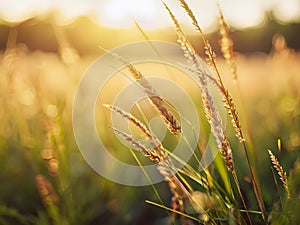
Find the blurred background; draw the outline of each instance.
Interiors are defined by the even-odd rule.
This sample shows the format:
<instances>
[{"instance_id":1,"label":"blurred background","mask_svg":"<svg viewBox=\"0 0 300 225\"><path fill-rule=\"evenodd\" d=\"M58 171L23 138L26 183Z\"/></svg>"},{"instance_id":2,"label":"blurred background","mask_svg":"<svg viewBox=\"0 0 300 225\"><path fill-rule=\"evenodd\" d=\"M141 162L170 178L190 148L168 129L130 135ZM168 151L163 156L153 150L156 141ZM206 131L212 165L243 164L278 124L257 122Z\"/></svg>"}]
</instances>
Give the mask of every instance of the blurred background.
<instances>
[{"instance_id":1,"label":"blurred background","mask_svg":"<svg viewBox=\"0 0 300 225\"><path fill-rule=\"evenodd\" d=\"M70 45L80 56L100 52L96 45L101 45L108 48L132 41L143 39L135 25L135 21L144 29L151 38L173 40L175 36L172 24L160 1L147 0L143 2L132 0L122 2L117 0L107 1L31 1L22 2L16 1L1 1L0 13L1 17L1 38L0 43L1 49L6 49L8 41L26 45L29 50L41 50L47 52L57 52L66 45ZM227 0L219 2L226 20L231 26L233 38L235 42L236 50L240 52L252 52L257 51L270 52L272 45L272 37L277 33L283 34L290 48L299 49L300 45L297 38L299 34L300 4L298 0L290 0L286 1L274 0L263 1L259 0L251 1L244 1ZM216 1L190 1L190 5L194 10L197 18L205 33L213 36L218 28ZM184 12L176 1L166 1L182 24L187 27L187 32L192 35L192 28L189 21Z\"/></svg>"},{"instance_id":2,"label":"blurred background","mask_svg":"<svg viewBox=\"0 0 300 225\"><path fill-rule=\"evenodd\" d=\"M103 224L166 224L167 213L163 210L145 203L146 199L157 201L152 187L129 187L116 184L103 178L94 172L81 157L73 136L71 111L76 88L80 79L88 68L103 52L99 46L109 49L131 42L145 40L145 33L149 39L176 42L176 33L166 11L159 0L89 0L85 1L73 0L29 0L25 1L13 0L0 0L0 199L0 224ZM229 67L221 57L219 43L217 1L189 0L190 5L218 57L217 61L225 82L234 97L245 130L254 150L267 208L271 211L274 200L279 200L275 186L271 187L267 184L274 181L269 167L265 168L267 157L267 149L271 149L278 154L284 168L289 172L299 157L300 139L300 14L300 0L224 0L219 2L226 21L229 23L236 53L239 85L232 79ZM167 4L173 11L200 55L203 55L203 48L187 17L176 0L167 0ZM255 202L251 202L251 186L247 181L247 166L241 161L237 166L240 172L244 192L249 194L249 208L256 208ZM168 206L171 195L166 184L162 183L155 186ZM113 141L106 131L102 131L104 141L111 150L121 148L120 143ZM234 148L240 148L234 137L234 133L228 127ZM129 152L121 151L120 156L124 159L132 157ZM243 156L241 151L236 151L237 160ZM106 124L106 117L99 122ZM110 101L108 92L106 98ZM104 112L99 108L99 114Z\"/></svg>"}]
</instances>

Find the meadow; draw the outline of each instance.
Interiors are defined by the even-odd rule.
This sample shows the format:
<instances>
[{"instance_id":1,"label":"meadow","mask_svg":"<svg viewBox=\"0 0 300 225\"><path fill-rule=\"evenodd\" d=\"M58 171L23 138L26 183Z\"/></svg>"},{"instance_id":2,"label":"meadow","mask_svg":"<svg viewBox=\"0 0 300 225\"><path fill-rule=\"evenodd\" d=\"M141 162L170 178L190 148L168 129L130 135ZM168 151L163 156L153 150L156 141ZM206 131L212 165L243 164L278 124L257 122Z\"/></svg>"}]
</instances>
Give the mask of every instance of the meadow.
<instances>
[{"instance_id":1,"label":"meadow","mask_svg":"<svg viewBox=\"0 0 300 225\"><path fill-rule=\"evenodd\" d=\"M72 43L58 35L59 50L55 52L47 52L37 49L33 50L13 38L8 38L6 47L0 55L0 166L0 224L36 224L40 225L89 224L275 224L299 224L300 172L299 152L300 144L300 53L288 47L283 36L279 34L274 36L272 50L268 53L234 53L237 79L232 73L232 69L220 52L215 59L211 58L209 48L207 56L200 54L202 58L209 58L208 62L212 64L215 60L223 84L230 93L235 105L234 109L225 94L225 102L234 119L236 109L238 117L234 122L235 128L231 123L232 118L228 114L226 122L226 137L222 136L231 147L232 151L221 150L216 159L207 170L200 172L192 161L175 175L166 176L166 181L157 184L141 187L121 185L104 178L91 169L83 158L77 146L72 127L72 107L77 86L92 62L104 52L100 48L97 54L80 54L78 49L72 48ZM174 147L174 136L171 130L167 132L162 149L150 152L143 148L139 149L143 153L134 153L119 142L111 128L111 113L117 112L127 120L132 121L131 115L120 112L112 107L105 108L102 104L111 104L115 95L130 80L120 77L112 80L100 95L96 110L96 120L100 136L111 153L125 162L162 163L167 155L173 155L164 149ZM214 134L214 110L202 102L204 90L200 91L193 85L187 83L185 87L188 89L194 104L198 106L199 116L205 128L199 139L197 157L201 157L201 147L206 145L209 133ZM150 99L152 104L141 102L140 107L128 112L138 116L140 122L133 122L138 135L145 136L147 132L139 130L146 121L143 116L148 113L164 117L163 110L152 110L164 103L155 104L156 99ZM147 64L135 65L131 68L125 62L124 71L133 76L138 69L144 74L158 73L164 69ZM197 52L189 51L185 37L172 18L175 25L174 33L178 34L185 53L195 60L198 56ZM183 81L176 75L166 75L163 71L160 75L179 83ZM137 142L119 131L120 136L137 146ZM219 79L208 78L214 83L219 87ZM195 38L203 42L201 34L193 37L193 45ZM168 174L168 168L163 167L162 175ZM230 54L229 63L234 62Z\"/></svg>"}]
</instances>

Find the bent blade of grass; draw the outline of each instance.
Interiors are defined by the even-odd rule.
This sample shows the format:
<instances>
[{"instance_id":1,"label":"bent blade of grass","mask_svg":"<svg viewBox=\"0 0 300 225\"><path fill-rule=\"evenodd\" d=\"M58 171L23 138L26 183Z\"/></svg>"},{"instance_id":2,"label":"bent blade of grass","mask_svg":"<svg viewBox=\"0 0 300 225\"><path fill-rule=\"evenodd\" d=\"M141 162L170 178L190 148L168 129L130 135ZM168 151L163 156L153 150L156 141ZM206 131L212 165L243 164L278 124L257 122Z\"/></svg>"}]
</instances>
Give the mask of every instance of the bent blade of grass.
<instances>
[{"instance_id":1,"label":"bent blade of grass","mask_svg":"<svg viewBox=\"0 0 300 225\"><path fill-rule=\"evenodd\" d=\"M156 56L159 56L157 57L162 58L160 54L151 41L151 40L143 29L139 24L138 22L134 20L134 23L137 28L143 37L148 43Z\"/></svg>"},{"instance_id":2,"label":"bent blade of grass","mask_svg":"<svg viewBox=\"0 0 300 225\"><path fill-rule=\"evenodd\" d=\"M262 213L262 212L255 210L248 210L247 212L254 214L258 214L261 215ZM240 212L246 212L246 211L241 209Z\"/></svg>"},{"instance_id":3,"label":"bent blade of grass","mask_svg":"<svg viewBox=\"0 0 300 225\"><path fill-rule=\"evenodd\" d=\"M214 163L220 175L226 190L229 195L233 198L234 198L233 192L230 181L224 161L220 155L218 154L214 160Z\"/></svg>"},{"instance_id":4,"label":"bent blade of grass","mask_svg":"<svg viewBox=\"0 0 300 225\"><path fill-rule=\"evenodd\" d=\"M192 220L196 221L200 223L203 223L200 219L196 218L185 213L181 212L177 210L175 210L166 206L154 202L149 200L145 200L146 203L162 208L166 210L177 214L185 217Z\"/></svg>"},{"instance_id":5,"label":"bent blade of grass","mask_svg":"<svg viewBox=\"0 0 300 225\"><path fill-rule=\"evenodd\" d=\"M158 200L162 205L163 203L161 196L160 196L158 191L155 187L149 175L144 168L142 164L136 155L136 153L131 149L129 149L130 152L135 160L136 161L143 172L146 178L151 186L151 187L153 190Z\"/></svg>"}]
</instances>

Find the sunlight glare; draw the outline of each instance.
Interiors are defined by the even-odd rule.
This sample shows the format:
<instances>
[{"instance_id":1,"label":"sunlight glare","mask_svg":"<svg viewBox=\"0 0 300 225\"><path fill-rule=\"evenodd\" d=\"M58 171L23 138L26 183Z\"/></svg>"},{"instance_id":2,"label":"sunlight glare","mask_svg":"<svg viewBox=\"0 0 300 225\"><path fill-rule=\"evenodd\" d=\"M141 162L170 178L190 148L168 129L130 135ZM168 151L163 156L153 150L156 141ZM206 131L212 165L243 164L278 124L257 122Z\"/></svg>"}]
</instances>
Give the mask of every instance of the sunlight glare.
<instances>
[{"instance_id":1,"label":"sunlight glare","mask_svg":"<svg viewBox=\"0 0 300 225\"><path fill-rule=\"evenodd\" d=\"M33 13L34 6L34 2L32 1L17 1L19 0L3 1L4 0L0 1L1 6L0 9L0 16L5 20L11 22L18 22L23 21L31 17Z\"/></svg>"},{"instance_id":2,"label":"sunlight glare","mask_svg":"<svg viewBox=\"0 0 300 225\"><path fill-rule=\"evenodd\" d=\"M165 25L163 22L158 20L159 17L157 9L158 9L157 2L152 0L146 0L142 1L138 0L129 0L125 1L115 0L110 0L112 1L107 1L99 7L98 18L100 24L111 27L116 28L129 28L134 26L134 20L140 23L147 28L153 28L158 27L161 25Z\"/></svg>"},{"instance_id":3,"label":"sunlight glare","mask_svg":"<svg viewBox=\"0 0 300 225\"><path fill-rule=\"evenodd\" d=\"M55 6L54 8L59 11L59 15L57 15L59 23L67 24L72 22L76 17L83 15L87 15L90 13L92 6L93 6L91 1L71 0L66 0L62 1L58 1Z\"/></svg>"},{"instance_id":4,"label":"sunlight glare","mask_svg":"<svg viewBox=\"0 0 300 225\"><path fill-rule=\"evenodd\" d=\"M279 2L275 5L274 9L274 13L278 20L285 22L298 21L300 20L300 1L298 0L289 0L285 2Z\"/></svg>"},{"instance_id":5,"label":"sunlight glare","mask_svg":"<svg viewBox=\"0 0 300 225\"><path fill-rule=\"evenodd\" d=\"M264 9L261 4L257 0L255 1L238 1L232 0L230 1L224 1L224 4L222 5L221 6L224 12L224 14L229 23L236 28L241 29L245 28L256 27L260 25L264 22L265 17L265 13Z\"/></svg>"},{"instance_id":6,"label":"sunlight glare","mask_svg":"<svg viewBox=\"0 0 300 225\"><path fill-rule=\"evenodd\" d=\"M60 24L66 24L70 23L79 16L84 15L92 17L100 24L108 27L120 29L125 28L134 28L134 21L136 21L145 29L156 29L171 26L172 23L160 0L88 0L84 1L80 0L0 0L0 17L4 20L10 22L21 22L32 17L39 16L54 12L56 21ZM295 22L300 21L300 0L220 0L221 7L224 15L229 24L238 29L260 26L264 21L267 12L273 10L275 16L279 21L288 22ZM217 0L212 1L202 0L186 0L192 9L199 23L205 32L210 31L216 27L217 11ZM191 25L190 20L178 2L173 0L164 0L176 16L180 23L187 25Z\"/></svg>"}]
</instances>

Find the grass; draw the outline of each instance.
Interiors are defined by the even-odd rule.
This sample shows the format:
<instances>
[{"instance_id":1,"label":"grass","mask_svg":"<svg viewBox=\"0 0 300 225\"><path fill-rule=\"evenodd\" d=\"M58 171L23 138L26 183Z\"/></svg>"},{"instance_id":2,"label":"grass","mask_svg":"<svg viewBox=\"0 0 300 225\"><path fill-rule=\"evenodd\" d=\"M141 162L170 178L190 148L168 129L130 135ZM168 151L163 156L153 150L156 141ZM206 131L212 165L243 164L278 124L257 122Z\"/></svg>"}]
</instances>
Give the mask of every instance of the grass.
<instances>
[{"instance_id":1,"label":"grass","mask_svg":"<svg viewBox=\"0 0 300 225\"><path fill-rule=\"evenodd\" d=\"M172 153L172 147L182 133L178 116L168 103L160 97L147 81L147 74L154 71L158 74L164 69L150 65L132 65L117 57L126 67L123 72L132 75L148 93L149 101L141 103L134 112L126 112L114 106L106 105L111 111L104 108L102 104L112 102L115 92L108 90L102 94L103 99L97 110L98 115L106 115L97 118L100 136L113 154L126 161L140 165L153 162L158 164L158 170L164 177L166 182L147 187L128 187L116 184L101 177L90 169L81 157L72 134L71 113L72 102L76 86L80 77L92 59L78 56L75 50L61 51L61 55L51 53L29 52L25 46L10 43L5 52L1 54L0 111L0 163L3 169L0 173L0 224L103 224L168 224L296 224L300 219L298 215L299 205L300 166L299 161L300 132L299 91L298 85L299 55L286 47L281 36L274 40L272 54L265 56L246 56L235 53L226 22L220 13L220 28L221 48L225 59L217 58L188 5L183 0L179 1L191 20L199 39L205 47L206 59L215 75L207 76L199 65L200 57L181 27L179 21L166 4L165 7L174 25L178 40L184 52L195 66L190 70L198 79L201 89L201 93L191 89L193 101L199 106L199 116L206 132L202 133L193 160L174 174L174 161L181 163L181 159ZM110 125L110 113L117 113L137 127L137 133L157 147L151 151L131 135L111 127L123 138L144 154L128 150L114 138L114 133L105 126ZM221 151L216 159L205 171L199 172L199 161L210 132L214 135L216 145L211 146ZM160 114L169 130L163 143L157 139L148 127L148 112L152 115ZM209 82L213 83L224 98L225 107L233 124L224 124L207 85ZM147 35L144 31L143 35L147 40ZM179 75L176 81L182 81ZM143 156L149 157L148 162Z\"/></svg>"}]
</instances>

